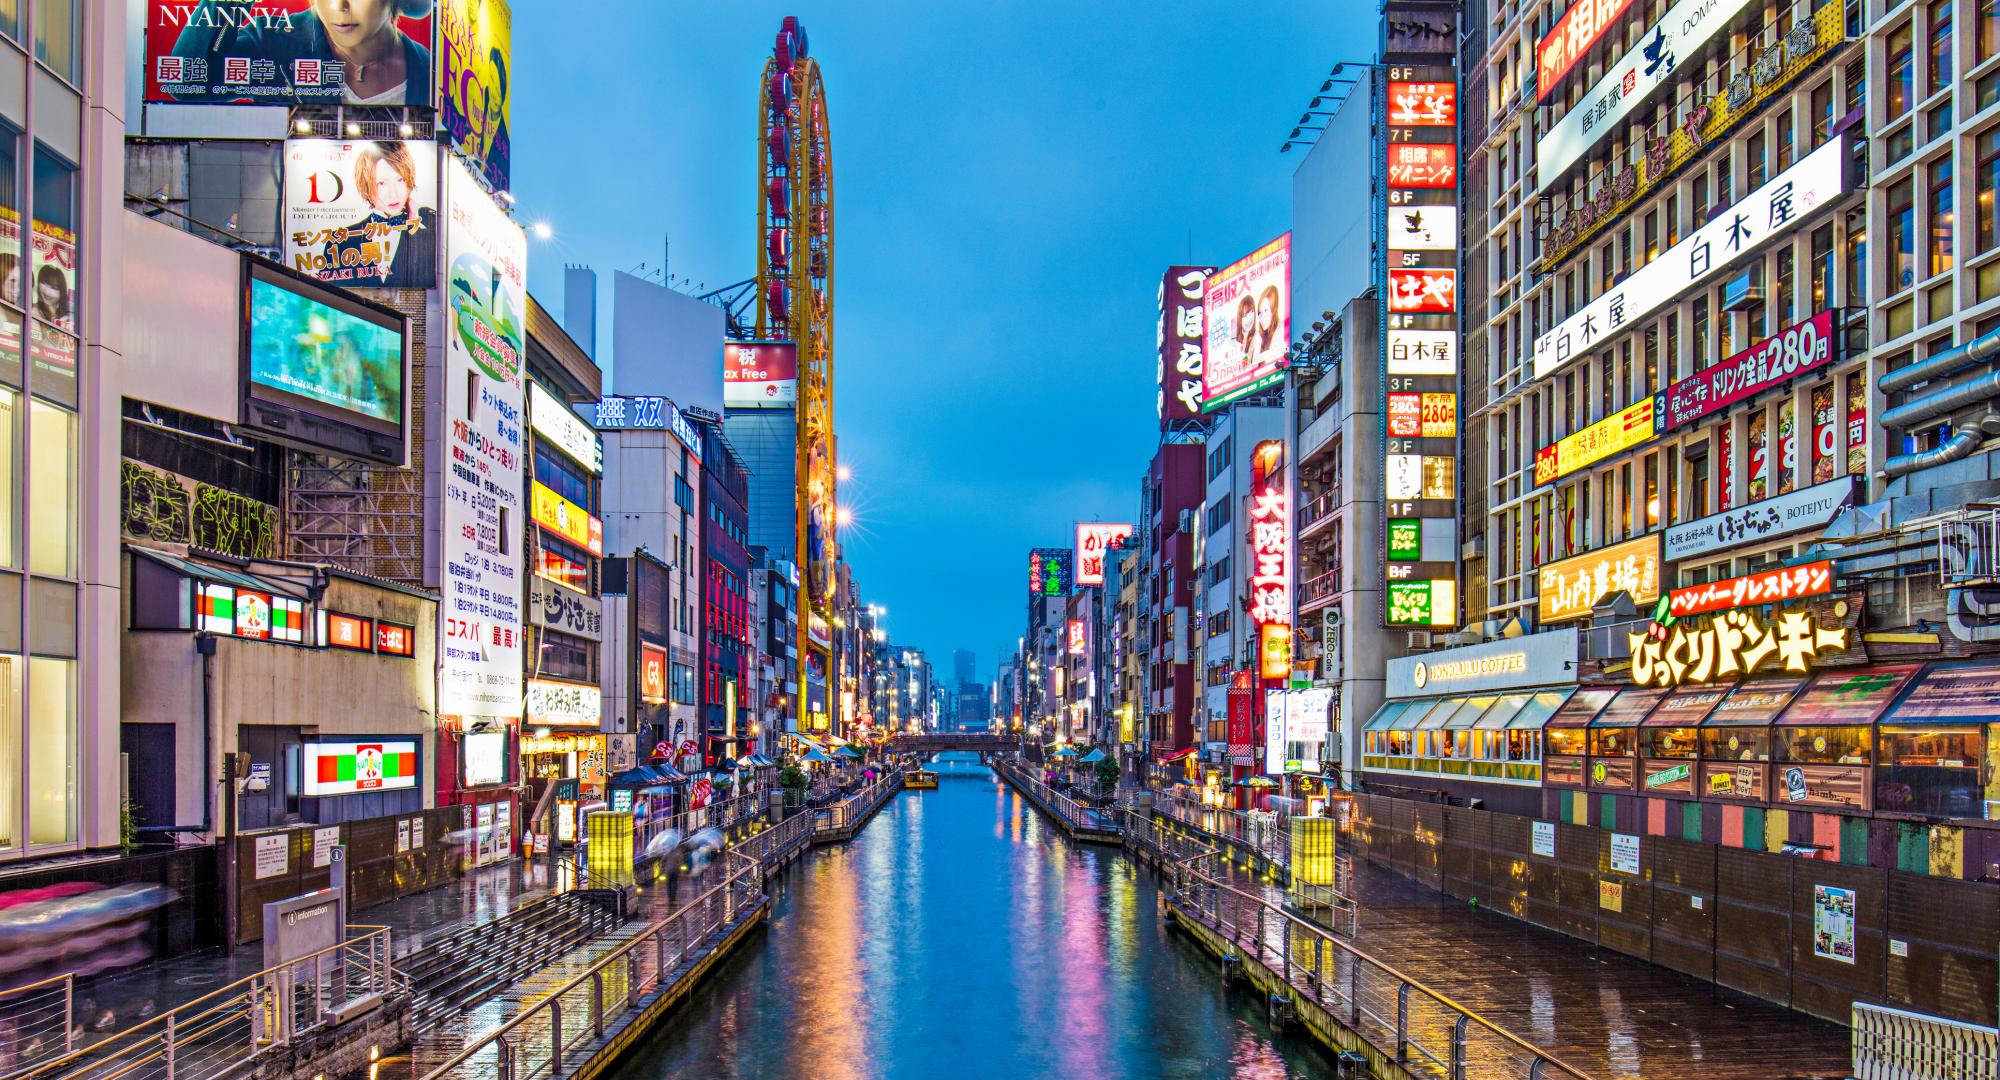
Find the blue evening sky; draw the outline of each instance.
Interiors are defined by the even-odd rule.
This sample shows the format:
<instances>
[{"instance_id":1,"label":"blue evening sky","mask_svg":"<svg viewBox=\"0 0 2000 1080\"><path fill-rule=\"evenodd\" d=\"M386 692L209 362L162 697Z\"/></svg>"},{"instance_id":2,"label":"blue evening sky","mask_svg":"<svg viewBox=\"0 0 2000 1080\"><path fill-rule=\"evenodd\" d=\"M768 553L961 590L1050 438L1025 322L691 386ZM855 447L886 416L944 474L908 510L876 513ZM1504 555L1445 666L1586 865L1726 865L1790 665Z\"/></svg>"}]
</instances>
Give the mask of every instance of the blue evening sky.
<instances>
[{"instance_id":1,"label":"blue evening sky","mask_svg":"<svg viewBox=\"0 0 2000 1080\"><path fill-rule=\"evenodd\" d=\"M672 271L713 288L754 274L757 77L784 14L799 14L826 76L835 162L835 410L841 457L855 474L842 493L857 517L844 543L864 599L887 607L891 641L922 647L947 681L954 647L974 648L984 681L1024 628L1027 548L1070 545L1077 520L1134 520L1140 477L1155 447L1155 287L1170 262L1227 263L1289 227L1290 177L1301 153L1276 151L1335 60L1366 58L1376 29L1372 4L1261 0L1248 3L1027 0L1023 2L594 0L586 5L515 3L514 188L523 221L548 221L555 239L531 242L531 288L560 311L562 263L593 264L606 294L612 270L659 266L664 235L672 235Z\"/></svg>"}]
</instances>

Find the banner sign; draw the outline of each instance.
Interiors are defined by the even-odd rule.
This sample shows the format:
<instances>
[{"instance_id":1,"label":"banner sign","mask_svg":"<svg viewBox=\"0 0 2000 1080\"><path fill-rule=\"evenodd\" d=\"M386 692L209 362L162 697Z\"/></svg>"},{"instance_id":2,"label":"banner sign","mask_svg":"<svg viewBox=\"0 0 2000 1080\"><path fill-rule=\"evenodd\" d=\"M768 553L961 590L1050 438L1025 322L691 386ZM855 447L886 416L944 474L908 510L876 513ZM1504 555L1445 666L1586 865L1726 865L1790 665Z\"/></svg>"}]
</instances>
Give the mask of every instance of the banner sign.
<instances>
[{"instance_id":1,"label":"banner sign","mask_svg":"<svg viewBox=\"0 0 2000 1080\"><path fill-rule=\"evenodd\" d=\"M529 679L527 685L527 721L531 723L573 726L597 727L602 719L602 692L597 686L540 679Z\"/></svg>"},{"instance_id":2,"label":"banner sign","mask_svg":"<svg viewBox=\"0 0 2000 1080\"><path fill-rule=\"evenodd\" d=\"M1699 556L1743 544L1771 540L1809 529L1823 529L1838 513L1852 503L1853 486L1851 477L1843 476L1831 481L1710 515L1688 523L1669 527L1663 531L1666 560L1673 561Z\"/></svg>"},{"instance_id":3,"label":"banner sign","mask_svg":"<svg viewBox=\"0 0 2000 1080\"><path fill-rule=\"evenodd\" d=\"M1105 562L1108 551L1123 544L1134 532L1134 526L1130 524L1085 523L1077 525L1076 542L1076 585L1103 585L1105 578Z\"/></svg>"},{"instance_id":4,"label":"banner sign","mask_svg":"<svg viewBox=\"0 0 2000 1080\"><path fill-rule=\"evenodd\" d=\"M1656 435L1655 398L1647 397L1604 419L1537 451L1534 468L1534 484L1539 485L1547 483L1623 451L1651 441Z\"/></svg>"},{"instance_id":5,"label":"banner sign","mask_svg":"<svg viewBox=\"0 0 2000 1080\"><path fill-rule=\"evenodd\" d=\"M602 474L602 439L593 428L564 403L545 390L538 382L528 383L530 423L535 432L594 475Z\"/></svg>"},{"instance_id":6,"label":"banner sign","mask_svg":"<svg viewBox=\"0 0 2000 1080\"><path fill-rule=\"evenodd\" d=\"M1833 564L1827 559L1796 566L1786 567L1675 590L1669 594L1669 615L1680 617L1821 595L1832 591Z\"/></svg>"},{"instance_id":7,"label":"banner sign","mask_svg":"<svg viewBox=\"0 0 2000 1080\"><path fill-rule=\"evenodd\" d=\"M1211 412L1234 400L1278 384L1288 363L1291 325L1290 236L1288 232L1207 278L1203 291L1204 330L1203 409Z\"/></svg>"},{"instance_id":8,"label":"banner sign","mask_svg":"<svg viewBox=\"0 0 2000 1080\"><path fill-rule=\"evenodd\" d=\"M534 624L593 641L601 641L603 637L602 599L558 585L537 575L530 578L532 616Z\"/></svg>"},{"instance_id":9,"label":"banner sign","mask_svg":"<svg viewBox=\"0 0 2000 1080\"><path fill-rule=\"evenodd\" d=\"M494 191L509 191L511 154L509 118L511 75L511 11L506 0L437 0L439 135L473 163Z\"/></svg>"},{"instance_id":10,"label":"banner sign","mask_svg":"<svg viewBox=\"0 0 2000 1080\"><path fill-rule=\"evenodd\" d=\"M448 217L445 242L447 275L444 368L446 435L443 495L443 594L441 598L438 709L440 715L519 718L522 705L523 548L518 530L522 505L526 301L526 237L456 158L445 161Z\"/></svg>"},{"instance_id":11,"label":"banner sign","mask_svg":"<svg viewBox=\"0 0 2000 1080\"><path fill-rule=\"evenodd\" d=\"M307 138L287 140L284 145L282 256L285 266L325 283L351 287L428 287L435 284L437 251L438 160L436 144L422 141L368 141Z\"/></svg>"},{"instance_id":12,"label":"banner sign","mask_svg":"<svg viewBox=\"0 0 2000 1080\"><path fill-rule=\"evenodd\" d=\"M1538 103L1546 103L1560 88L1565 77L1610 30L1618 26L1632 0L1576 0L1536 46L1536 94Z\"/></svg>"},{"instance_id":13,"label":"banner sign","mask_svg":"<svg viewBox=\"0 0 2000 1080\"><path fill-rule=\"evenodd\" d=\"M1655 533L1539 567L1539 620L1544 625L1590 615L1595 604L1615 593L1624 590L1641 609L1659 598L1662 579L1659 534Z\"/></svg>"},{"instance_id":14,"label":"banner sign","mask_svg":"<svg viewBox=\"0 0 2000 1080\"><path fill-rule=\"evenodd\" d=\"M724 403L726 407L795 406L797 399L798 371L796 345L790 341L728 342L724 347Z\"/></svg>"},{"instance_id":15,"label":"banner sign","mask_svg":"<svg viewBox=\"0 0 2000 1080\"><path fill-rule=\"evenodd\" d=\"M1716 213L1698 229L1541 335L1535 342L1534 378L1547 378L1609 337L1644 319L1700 283L1719 276L1767 240L1792 230L1806 217L1850 190L1851 154L1848 135L1842 134L1820 147L1745 198Z\"/></svg>"},{"instance_id":16,"label":"banner sign","mask_svg":"<svg viewBox=\"0 0 2000 1080\"><path fill-rule=\"evenodd\" d=\"M433 21L429 4L336 5L298 0L139 0L133 5L144 15L142 91L147 103L280 106L313 105L430 106L433 87L432 60ZM391 58L352 69L347 56ZM354 20L352 25L328 27L327 17ZM397 13L404 8L421 13L411 18ZM358 10L376 16L364 21Z\"/></svg>"},{"instance_id":17,"label":"banner sign","mask_svg":"<svg viewBox=\"0 0 2000 1080\"><path fill-rule=\"evenodd\" d=\"M1384 548L1383 625L1388 628L1457 626L1459 561L1460 313L1456 288L1460 245L1457 84L1450 32L1432 43L1427 34L1399 40L1396 29L1421 25L1416 6L1385 9L1385 41L1401 40L1405 48L1385 56L1387 82L1381 117L1389 158L1378 209L1385 226L1380 242L1387 255L1377 292L1380 296L1383 445ZM1450 21L1453 15L1427 8L1422 17Z\"/></svg>"},{"instance_id":18,"label":"banner sign","mask_svg":"<svg viewBox=\"0 0 2000 1080\"><path fill-rule=\"evenodd\" d=\"M1673 430L1722 411L1735 404L1787 383L1795 376L1839 362L1843 354L1835 335L1832 311L1823 311L1689 378L1674 383L1663 392L1659 429Z\"/></svg>"},{"instance_id":19,"label":"banner sign","mask_svg":"<svg viewBox=\"0 0 2000 1080\"><path fill-rule=\"evenodd\" d=\"M1170 266L1165 273L1158 294L1158 412L1162 427L1201 419L1204 369L1204 284L1214 272L1214 267Z\"/></svg>"},{"instance_id":20,"label":"banner sign","mask_svg":"<svg viewBox=\"0 0 2000 1080\"><path fill-rule=\"evenodd\" d=\"M1644 104L1651 95L1667 83L1681 60L1695 60L1702 46L1750 6L1750 0L1679 0L1643 37L1640 44L1622 55L1586 93L1582 94L1538 142L1536 153L1536 191L1542 191L1564 175L1565 171ZM1578 0L1580 7L1590 0Z\"/></svg>"}]
</instances>

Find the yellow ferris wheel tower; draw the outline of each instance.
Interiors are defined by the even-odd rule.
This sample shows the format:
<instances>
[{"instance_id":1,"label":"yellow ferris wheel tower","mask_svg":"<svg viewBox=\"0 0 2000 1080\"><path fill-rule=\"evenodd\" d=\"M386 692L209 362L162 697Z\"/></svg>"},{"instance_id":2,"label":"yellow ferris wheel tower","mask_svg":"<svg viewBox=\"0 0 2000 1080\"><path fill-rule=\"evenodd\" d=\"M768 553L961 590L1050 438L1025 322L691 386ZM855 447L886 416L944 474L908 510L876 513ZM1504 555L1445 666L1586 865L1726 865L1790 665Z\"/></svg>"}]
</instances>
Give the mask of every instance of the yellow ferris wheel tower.
<instances>
[{"instance_id":1,"label":"yellow ferris wheel tower","mask_svg":"<svg viewBox=\"0 0 2000 1080\"><path fill-rule=\"evenodd\" d=\"M838 543L837 461L833 423L833 187L829 124L820 67L810 55L805 30L794 15L785 19L762 73L758 119L759 152L757 337L794 341L797 353L795 560L800 569L800 717L802 728L829 730L833 707L832 638ZM809 710L808 677L826 686L822 710Z\"/></svg>"}]
</instances>

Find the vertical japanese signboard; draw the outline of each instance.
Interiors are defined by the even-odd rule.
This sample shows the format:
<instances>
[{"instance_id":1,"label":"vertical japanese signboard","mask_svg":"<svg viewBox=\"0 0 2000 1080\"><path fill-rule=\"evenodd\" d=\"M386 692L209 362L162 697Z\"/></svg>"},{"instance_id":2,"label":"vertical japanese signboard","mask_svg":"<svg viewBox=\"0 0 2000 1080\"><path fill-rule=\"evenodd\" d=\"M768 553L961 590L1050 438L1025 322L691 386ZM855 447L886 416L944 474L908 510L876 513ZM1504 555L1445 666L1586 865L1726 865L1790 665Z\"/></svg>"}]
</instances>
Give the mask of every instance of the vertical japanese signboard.
<instances>
[{"instance_id":1,"label":"vertical japanese signboard","mask_svg":"<svg viewBox=\"0 0 2000 1080\"><path fill-rule=\"evenodd\" d=\"M1449 6L1391 2L1384 14L1383 182L1384 205L1378 208L1383 279L1379 282L1382 352L1385 554L1384 626L1395 628L1453 627L1459 622L1458 515L1460 348L1457 77L1454 65L1455 18Z\"/></svg>"},{"instance_id":2,"label":"vertical japanese signboard","mask_svg":"<svg viewBox=\"0 0 2000 1080\"><path fill-rule=\"evenodd\" d=\"M1252 480L1246 531L1250 558L1248 599L1250 619L1258 630L1258 671L1264 679L1288 679L1291 673L1292 609L1290 558L1292 517L1288 509L1288 484L1284 466L1284 442L1268 439L1257 446L1252 461Z\"/></svg>"},{"instance_id":3,"label":"vertical japanese signboard","mask_svg":"<svg viewBox=\"0 0 2000 1080\"><path fill-rule=\"evenodd\" d=\"M444 361L446 459L443 463L443 524L438 713L519 718L522 708L523 510L522 477L526 295L526 237L456 158L446 158L446 343Z\"/></svg>"},{"instance_id":4,"label":"vertical japanese signboard","mask_svg":"<svg viewBox=\"0 0 2000 1080\"><path fill-rule=\"evenodd\" d=\"M1158 295L1158 336L1159 354L1158 377L1158 412L1163 430L1177 425L1201 421L1204 365L1203 338L1204 326L1203 301L1206 280L1214 271L1213 267L1171 266L1165 272Z\"/></svg>"},{"instance_id":5,"label":"vertical japanese signboard","mask_svg":"<svg viewBox=\"0 0 2000 1080\"><path fill-rule=\"evenodd\" d=\"M1077 526L1075 554L1075 584L1083 586L1104 584L1107 557L1109 552L1120 547L1133 535L1134 526L1130 524L1082 523Z\"/></svg>"}]
</instances>

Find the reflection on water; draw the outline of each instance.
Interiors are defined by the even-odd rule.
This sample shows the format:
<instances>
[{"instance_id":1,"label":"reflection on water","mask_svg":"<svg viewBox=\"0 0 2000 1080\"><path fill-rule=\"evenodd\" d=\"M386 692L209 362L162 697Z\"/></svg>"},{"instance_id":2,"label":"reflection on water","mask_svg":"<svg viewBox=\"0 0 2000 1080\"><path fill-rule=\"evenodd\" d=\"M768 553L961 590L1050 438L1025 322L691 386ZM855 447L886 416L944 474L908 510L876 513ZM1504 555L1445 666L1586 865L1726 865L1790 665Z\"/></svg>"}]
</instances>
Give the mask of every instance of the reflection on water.
<instances>
[{"instance_id":1,"label":"reflection on water","mask_svg":"<svg viewBox=\"0 0 2000 1080\"><path fill-rule=\"evenodd\" d=\"M861 1080L876 1078L1315 1077L1332 1075L1332 1063L1307 1036L1294 1033L1275 1042L1254 992L1222 989L1218 967L1191 942L1166 933L1151 875L1112 849L1073 846L977 762L940 762L940 790L901 794L849 845L817 851L772 884L777 897L770 928L750 941L623 1065L622 1078L701 1077Z\"/></svg>"}]
</instances>

